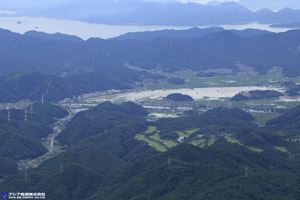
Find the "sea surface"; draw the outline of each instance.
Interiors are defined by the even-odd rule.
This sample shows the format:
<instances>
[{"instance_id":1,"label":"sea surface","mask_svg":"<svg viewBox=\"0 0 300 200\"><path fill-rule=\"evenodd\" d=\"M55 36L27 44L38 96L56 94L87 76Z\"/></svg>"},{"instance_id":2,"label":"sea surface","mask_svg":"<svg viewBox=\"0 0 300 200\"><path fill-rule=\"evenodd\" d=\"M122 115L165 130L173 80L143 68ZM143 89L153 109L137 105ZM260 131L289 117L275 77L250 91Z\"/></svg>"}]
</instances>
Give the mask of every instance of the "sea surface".
<instances>
[{"instance_id":1,"label":"sea surface","mask_svg":"<svg viewBox=\"0 0 300 200\"><path fill-rule=\"evenodd\" d=\"M186 27L188 26L129 26L97 24L92 24L84 22L71 20L52 19L48 18L32 17L14 17L8 15L0 17L0 28L7 29L11 31L23 34L24 33L31 30L34 30L52 34L57 32L65 34L74 35L86 40L92 37L100 38L105 39L116 37L123 34L130 32L152 31L159 30L167 29L182 30L192 28L192 26ZM274 32L285 32L291 29L285 28L273 28L268 24L264 24L252 23L250 24L221 25L220 27L227 29L232 29L241 30L249 28L259 29ZM197 26L200 28L206 28L210 26ZM0 11L0 14L7 12L9 11Z\"/></svg>"}]
</instances>

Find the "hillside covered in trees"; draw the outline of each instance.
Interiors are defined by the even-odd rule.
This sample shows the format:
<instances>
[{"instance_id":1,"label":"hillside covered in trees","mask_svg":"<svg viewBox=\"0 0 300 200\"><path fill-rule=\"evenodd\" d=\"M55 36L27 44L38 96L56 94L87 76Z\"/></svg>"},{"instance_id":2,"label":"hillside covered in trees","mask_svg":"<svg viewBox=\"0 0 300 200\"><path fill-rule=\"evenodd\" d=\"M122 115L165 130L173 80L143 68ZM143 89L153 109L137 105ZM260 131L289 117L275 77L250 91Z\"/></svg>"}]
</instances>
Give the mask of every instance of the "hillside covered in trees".
<instances>
[{"instance_id":1,"label":"hillside covered in trees","mask_svg":"<svg viewBox=\"0 0 300 200\"><path fill-rule=\"evenodd\" d=\"M166 79L166 77L156 75L149 71L155 71L174 72L184 70L192 70L196 72L209 69L230 69L235 72L239 70L239 65L250 66L260 74L265 74L274 66L282 67L284 75L291 77L299 76L300 72L297 68L299 50L298 45L300 39L298 30L281 33L272 33L255 30L231 31L220 29L196 29L181 31L174 31L138 33L134 33L129 38L125 36L108 40L92 38L85 41L73 36L58 34L53 35L36 32L32 32L22 35L1 29L0 66L0 101L4 102L25 99L38 100L44 92L48 101L55 101L87 93L112 89L130 89L137 83L146 80ZM169 82L177 84L184 84L184 79L169 79ZM133 69L127 66L137 66L139 70ZM23 48L18 48L21 43Z\"/></svg>"},{"instance_id":2,"label":"hillside covered in trees","mask_svg":"<svg viewBox=\"0 0 300 200\"><path fill-rule=\"evenodd\" d=\"M25 181L23 170L8 177L0 183L0 187L5 191L22 190L27 191L45 191L49 200L59 199L66 200L73 199L84 193L83 199L89 200L94 199L147 199L151 200L158 199L226 199L297 199L300 193L300 176L299 165L300 145L291 139L292 129L284 129L284 134L278 135L278 129L271 126L260 128L252 123L253 117L240 109L215 109L201 115L193 115L172 119L163 119L153 122L146 122L147 110L131 102L118 105L106 102L95 107L77 114L58 138L59 143L70 146L67 150L59 155L46 161L36 169L31 169L26 172L28 177ZM166 143L173 137L163 137L174 133L186 135L186 139L182 142L161 152L157 150L155 145L149 145L150 140L156 141L153 135L160 134ZM279 117L274 121L292 117L291 113L297 113L297 107ZM198 140L208 140L205 146ZM143 132L144 140L138 138ZM6 166L12 163L7 160Z\"/></svg>"},{"instance_id":3,"label":"hillside covered in trees","mask_svg":"<svg viewBox=\"0 0 300 200\"><path fill-rule=\"evenodd\" d=\"M190 96L188 95L184 95L180 93L172 93L174 94L170 94L165 98L170 101L181 102L190 102L195 100Z\"/></svg>"},{"instance_id":4,"label":"hillside covered in trees","mask_svg":"<svg viewBox=\"0 0 300 200\"><path fill-rule=\"evenodd\" d=\"M238 101L253 100L268 99L272 99L279 98L279 97L284 95L283 93L273 90L254 90L252 91L246 92L242 92L234 96L229 100L234 101Z\"/></svg>"},{"instance_id":5,"label":"hillside covered in trees","mask_svg":"<svg viewBox=\"0 0 300 200\"><path fill-rule=\"evenodd\" d=\"M10 114L11 118L9 122L8 117L8 111L4 110L0 111L0 158L3 162L0 168L0 176L5 175L9 173L16 172L17 168L16 161L23 159L35 158L42 155L47 152L46 148L44 146L41 141L42 138L46 138L53 130L49 127L50 124L55 122L58 118L62 118L68 115L67 111L57 106L50 104L46 104L42 105L38 103L35 103L32 105L33 109L33 113L30 113L30 107L28 110L28 121L24 121L24 110L18 110L14 109L10 110Z\"/></svg>"}]
</instances>

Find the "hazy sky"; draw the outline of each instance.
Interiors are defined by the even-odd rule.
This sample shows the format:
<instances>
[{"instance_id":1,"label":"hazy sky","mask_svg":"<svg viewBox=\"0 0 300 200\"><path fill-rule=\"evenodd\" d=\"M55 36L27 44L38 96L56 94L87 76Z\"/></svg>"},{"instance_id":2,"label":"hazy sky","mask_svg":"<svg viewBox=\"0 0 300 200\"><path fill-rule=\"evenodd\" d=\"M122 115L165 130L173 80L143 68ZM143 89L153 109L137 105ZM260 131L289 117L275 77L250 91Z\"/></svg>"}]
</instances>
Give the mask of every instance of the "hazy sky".
<instances>
[{"instance_id":1,"label":"hazy sky","mask_svg":"<svg viewBox=\"0 0 300 200\"><path fill-rule=\"evenodd\" d=\"M178 1L186 3L187 2L203 3L207 3L213 1L215 0L213 0L143 0L146 1L150 1L165 2ZM240 0L216 0L214 1L220 1L218 2L230 1L236 1L236 2Z\"/></svg>"},{"instance_id":2,"label":"hazy sky","mask_svg":"<svg viewBox=\"0 0 300 200\"><path fill-rule=\"evenodd\" d=\"M242 5L254 10L255 10L266 7L275 10L277 9L281 9L285 7L288 7L296 9L300 9L300 0L144 0L142 1L147 1L170 2L189 2L206 3L214 1L222 2L227 1L232 1L241 2ZM74 4L79 1L87 4L90 2L94 2L98 0L0 0L0 10L10 9L11 10L17 9L32 8L38 8L51 6L59 4L63 2L68 2ZM102 2L113 1L118 1L123 3L124 5L124 2L137 2L142 0L99 0L99 2L104 1Z\"/></svg>"},{"instance_id":3,"label":"hazy sky","mask_svg":"<svg viewBox=\"0 0 300 200\"><path fill-rule=\"evenodd\" d=\"M83 0L0 0L0 10L8 9L12 10L15 9L34 8L38 8L51 6L59 4L65 2L70 2L72 3L78 1L85 1ZM144 1L148 1L167 2L191 2L206 3L211 1L213 0L141 0ZM119 1L121 2L123 0L110 0L112 1ZM218 1L229 1L227 0L215 0ZM86 0L87 5L89 1L90 0ZM133 2L138 0L132 0L132 3ZM127 0L127 2L130 2L131 0ZM232 0L235 1L239 1L237 0ZM94 1L96 0L92 0L90 1ZM105 0L108 1L110 1L109 0ZM98 0L100 1L102 0Z\"/></svg>"}]
</instances>

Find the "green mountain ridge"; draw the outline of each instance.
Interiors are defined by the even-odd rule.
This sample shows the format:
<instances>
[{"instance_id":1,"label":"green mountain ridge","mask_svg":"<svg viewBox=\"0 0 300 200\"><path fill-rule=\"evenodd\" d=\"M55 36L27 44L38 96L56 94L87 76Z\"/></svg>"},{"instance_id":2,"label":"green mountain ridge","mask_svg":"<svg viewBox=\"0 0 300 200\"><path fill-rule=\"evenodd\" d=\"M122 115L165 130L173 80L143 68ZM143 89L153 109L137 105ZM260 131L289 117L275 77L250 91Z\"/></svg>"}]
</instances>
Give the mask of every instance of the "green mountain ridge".
<instances>
[{"instance_id":1,"label":"green mountain ridge","mask_svg":"<svg viewBox=\"0 0 300 200\"><path fill-rule=\"evenodd\" d=\"M267 122L267 125L270 126L274 126L278 128L295 129L299 129L300 127L300 123L299 125L300 119L300 106L298 106L293 109L288 111L277 118L271 120Z\"/></svg>"},{"instance_id":2,"label":"green mountain ridge","mask_svg":"<svg viewBox=\"0 0 300 200\"><path fill-rule=\"evenodd\" d=\"M53 130L48 125L56 121L55 117L62 118L68 115L68 112L64 109L54 105L45 103L43 106L39 103L35 103L32 105L33 109L33 113L30 113L31 106L27 108L28 112L28 121L24 121L24 110L10 109L11 117L11 121L7 120L8 111L4 110L0 111L0 156L3 161L3 168L0 169L0 176L5 175L9 172L16 172L16 161L18 160L35 158L42 155L46 153L47 151L44 145L42 144L41 139L47 137ZM9 165L12 169L6 169Z\"/></svg>"},{"instance_id":3,"label":"green mountain ridge","mask_svg":"<svg viewBox=\"0 0 300 200\"><path fill-rule=\"evenodd\" d=\"M66 131L58 141L71 146L65 152L46 161L36 169L27 170L27 180L24 179L24 171L10 176L0 183L0 187L5 190L46 191L48 199L72 199L77 195L84 193L83 199L103 199L107 200L114 199L156 199L166 200L171 199L266 199L297 199L300 193L300 179L299 144L287 141L285 135L280 135L271 127L259 128L252 123L252 118L245 112L234 108L232 113L229 109L217 109L210 111L203 115L184 117L173 119L163 119L150 123L144 121L147 114L145 109L131 102L118 105L106 102L88 110L78 113L66 127ZM190 138L197 137L197 134L214 135L221 131L227 131L231 129L231 135L216 139L211 145L201 146L189 144L189 140L172 148L165 152L160 153L146 143L135 139L136 134L144 133L146 137L156 134L161 134L167 131L181 131L185 134L190 134ZM90 135L83 129L74 128L79 127L91 120ZM98 125L99 119L103 119L102 124ZM104 122L108 125L101 128ZM76 135L76 140L70 139Z\"/></svg>"},{"instance_id":4,"label":"green mountain ridge","mask_svg":"<svg viewBox=\"0 0 300 200\"><path fill-rule=\"evenodd\" d=\"M191 70L196 72L209 69L231 69L235 72L239 71L239 64L251 67L260 74L265 74L275 66L281 67L285 76L292 77L298 76L300 72L297 68L300 41L299 30L295 30L282 33L262 33L256 30L235 31L223 30L195 29L184 30L183 37L181 31L151 32L147 34L152 40L139 40L140 35L145 33L134 33L130 39L115 39L105 40L94 38L83 41L74 41L74 36L45 35L37 32L35 37L29 34L22 35L0 29L1 40L0 55L1 61L0 80L1 102L19 101L24 99L39 100L44 93L45 99L51 102L73 97L88 93L113 89L121 90L135 87L136 83L140 83L146 80L163 80L167 77L159 76L149 71L156 71L173 72L185 70ZM140 70L130 69L125 63L131 66L137 66ZM156 37L163 33L163 37Z\"/></svg>"},{"instance_id":5,"label":"green mountain ridge","mask_svg":"<svg viewBox=\"0 0 300 200\"><path fill-rule=\"evenodd\" d=\"M222 145L216 145L204 150L190 145L181 145L172 149L165 153L156 156L146 161L138 162L121 170L114 178L108 181L104 188L100 188L99 191L88 199L104 199L108 200L113 199L160 199L164 200L171 199L257 199L284 198L291 199L296 198L299 193L297 186L300 182L290 173L291 168L283 165L278 161L250 151L238 145L230 144L224 144ZM245 177L245 166L248 165L248 177ZM171 160L168 167L168 159L169 155ZM279 183L283 187L278 187Z\"/></svg>"}]
</instances>

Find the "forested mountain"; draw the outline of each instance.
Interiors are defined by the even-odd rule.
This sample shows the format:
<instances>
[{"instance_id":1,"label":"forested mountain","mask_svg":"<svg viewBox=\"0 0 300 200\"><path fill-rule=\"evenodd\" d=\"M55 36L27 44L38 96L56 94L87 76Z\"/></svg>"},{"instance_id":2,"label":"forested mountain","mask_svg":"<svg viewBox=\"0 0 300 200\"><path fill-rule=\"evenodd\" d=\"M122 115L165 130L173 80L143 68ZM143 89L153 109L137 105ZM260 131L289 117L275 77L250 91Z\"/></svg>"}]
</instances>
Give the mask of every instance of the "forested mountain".
<instances>
[{"instance_id":1,"label":"forested mountain","mask_svg":"<svg viewBox=\"0 0 300 200\"><path fill-rule=\"evenodd\" d=\"M281 97L279 96L284 96L284 94L280 92L273 90L264 90L266 91L258 90L254 90L252 91L246 92L242 92L234 96L229 100L234 101L238 101L251 100L268 99L275 99Z\"/></svg>"},{"instance_id":2,"label":"forested mountain","mask_svg":"<svg viewBox=\"0 0 300 200\"><path fill-rule=\"evenodd\" d=\"M44 191L50 200L58 199L66 200L73 199L84 192L82 199L147 199L151 200L184 199L268 199L277 198L297 199L300 193L300 176L298 155L299 151L299 144L287 141L284 136L276 134L276 130L269 128L259 128L250 121L251 116L243 111L235 109L216 109L208 112L203 115L194 115L173 119L162 119L155 122L148 122L144 119L148 112L142 107L130 102L119 105L106 102L88 110L78 113L67 126L58 139L62 144L66 144L70 147L58 156L48 160L38 167L27 171L27 180L24 179L24 172L20 172L9 177L0 183L0 187L5 191L22 190L27 191ZM204 134L208 137L215 138L218 133L227 134L224 139L220 138L214 140L214 144L199 148L197 144L191 145L188 139L184 144L180 144L163 153L159 153L145 142L136 139L136 135L144 132L149 125L157 127L161 135L165 132L192 130L190 128L199 128L189 137L196 137L200 134ZM291 154L281 151L283 147Z\"/></svg>"},{"instance_id":3,"label":"forested mountain","mask_svg":"<svg viewBox=\"0 0 300 200\"><path fill-rule=\"evenodd\" d=\"M49 125L57 121L57 119L63 118L67 116L68 116L69 112L63 108L50 103L44 102L43 104L36 102L27 108L28 112L30 112L28 116L28 120L31 121L41 122L41 118L42 119L42 123L46 125ZM32 114L31 111L31 107L32 109Z\"/></svg>"},{"instance_id":4,"label":"forested mountain","mask_svg":"<svg viewBox=\"0 0 300 200\"><path fill-rule=\"evenodd\" d=\"M166 98L166 100L178 102L191 102L195 100L190 96L188 95L184 95L180 93L172 93L174 94L169 94Z\"/></svg>"},{"instance_id":5,"label":"forested mountain","mask_svg":"<svg viewBox=\"0 0 300 200\"><path fill-rule=\"evenodd\" d=\"M100 134L98 133L106 134L105 132L113 128L116 128L118 124L123 124L140 122L145 119L138 117L141 116L146 116L147 112L145 109L130 102L118 106L108 102L102 104L87 111L79 113L74 117L70 123L60 135L57 139L64 144L71 145L71 146L75 145L83 139Z\"/></svg>"},{"instance_id":6,"label":"forested mountain","mask_svg":"<svg viewBox=\"0 0 300 200\"><path fill-rule=\"evenodd\" d=\"M39 139L30 135L32 130L23 130L17 129L14 125L10 125L4 124L2 122L0 129L1 145L0 149L0 153L2 156L11 158L15 160L25 159L30 158L34 158L39 156L45 153L46 151L45 147L42 145Z\"/></svg>"},{"instance_id":7,"label":"forested mountain","mask_svg":"<svg viewBox=\"0 0 300 200\"><path fill-rule=\"evenodd\" d=\"M151 31L139 32L127 33L118 37L112 39L123 40L152 40L160 38L184 39L199 38L207 34L208 34L225 31L226 30L220 27L215 27L202 29L198 28L194 28L183 30L171 30ZM244 38L256 36L267 33L271 33L270 32L256 29L247 29L243 30L232 30L230 31L241 37L246 37Z\"/></svg>"},{"instance_id":8,"label":"forested mountain","mask_svg":"<svg viewBox=\"0 0 300 200\"><path fill-rule=\"evenodd\" d=\"M276 129L268 128L260 128L253 124L253 117L244 111L237 109L229 109L219 108L208 111L202 115L194 115L178 118L168 118L157 120L154 124L162 138L165 137L171 137L175 135L175 140L181 135L185 136L184 142L189 142L195 145L203 148L211 145L215 143L220 143L229 142L236 143L244 147L254 151L263 152L267 154L273 154L278 151L277 147L284 147L285 152L290 152L296 155L300 151L298 144L286 141L291 137L288 135L279 136L275 134ZM148 138L153 138L150 133ZM182 132L187 134L178 134Z\"/></svg>"},{"instance_id":9,"label":"forested mountain","mask_svg":"<svg viewBox=\"0 0 300 200\"><path fill-rule=\"evenodd\" d=\"M76 36L73 36L59 33L51 34L35 31L29 31L25 33L24 32L24 36L39 38L51 41L62 41L77 42L81 42L84 41L80 38Z\"/></svg>"},{"instance_id":10,"label":"forested mountain","mask_svg":"<svg viewBox=\"0 0 300 200\"><path fill-rule=\"evenodd\" d=\"M16 173L18 170L17 165L12 159L5 157L0 156L0 163L1 161L0 170L0 179L1 179L5 176L9 175L10 174Z\"/></svg>"},{"instance_id":11,"label":"forested mountain","mask_svg":"<svg viewBox=\"0 0 300 200\"><path fill-rule=\"evenodd\" d=\"M200 29L196 28L184 31L163 31L144 33L138 33L118 38L110 40L97 39L93 38L85 41L66 35L49 35L41 33L29 33L22 35L0 29L1 42L0 53L1 62L0 79L1 102L16 101L23 99L38 100L44 92L47 101L56 101L86 93L112 89L130 89L137 81L162 79L166 77L158 77L151 73L141 70L129 69L125 63L144 69L152 70L177 71L188 69L196 71L219 68L228 68L238 71L240 65L250 66L260 73L265 73L274 66L282 67L285 75L293 77L300 75L300 71L297 66L300 56L297 56L300 52L298 47L300 43L299 31L290 31L283 33L267 33L255 30L231 31L216 28L208 29Z\"/></svg>"},{"instance_id":12,"label":"forested mountain","mask_svg":"<svg viewBox=\"0 0 300 200\"><path fill-rule=\"evenodd\" d=\"M289 110L285 113L278 117L267 122L267 125L270 126L274 126L278 128L289 129L294 129L298 130L300 127L300 106L298 106L294 108L290 110Z\"/></svg>"},{"instance_id":13,"label":"forested mountain","mask_svg":"<svg viewBox=\"0 0 300 200\"><path fill-rule=\"evenodd\" d=\"M264 91L257 90L239 94L231 100L265 100L253 102L230 102L226 97L216 100L207 94L193 90L196 101L190 96L174 92L163 99L143 99L142 105L170 107L176 114L176 118L161 118L155 121L151 121L157 113L133 102L119 103L104 102L87 110L72 114L88 106L93 106L96 101L91 97L91 103L84 102L87 93L110 90L137 91L141 89L169 87L202 87L210 85L219 98L221 92L218 87L236 86L252 84L270 83L286 87L288 95L298 95L300 90L296 77L300 76L300 30L277 33L251 29L241 31L218 28L194 28L180 31L171 30L131 33L109 39L91 38L87 40L59 33L53 34L31 31L21 35L0 28L0 101L2 109L0 113L0 192L44 192L48 200L203 200L299 200L300 193L300 105L281 115L274 118L261 127L261 122L270 117L268 112L253 117L247 110L256 109L258 103L274 97L278 98L282 93L270 90ZM275 12L268 9L252 11L235 2L215 3L208 5L176 2L172 3L148 2L141 0L88 0L54 0L57 4L44 0L49 7L26 9L27 5L18 5L16 16L41 16L80 20L97 23L135 25L205 25L231 23L296 23L300 21L300 11L287 8ZM63 101L72 113L55 104L66 98L75 99ZM226 108L216 108L203 113L203 109L222 105ZM295 105L275 102L274 107ZM0 5L9 5L8 0L3 0ZM228 108L237 105L244 109ZM251 4L246 0L239 0L245 4ZM270 109L268 104L263 110ZM22 21L16 23L21 26Z\"/></svg>"},{"instance_id":14,"label":"forested mountain","mask_svg":"<svg viewBox=\"0 0 300 200\"><path fill-rule=\"evenodd\" d=\"M3 109L0 113L0 159L3 160L3 165L0 169L0 176L5 175L12 172L16 172L16 166L15 161L18 160L31 158L35 158L47 152L44 146L41 141L41 138L46 138L52 131L49 125L57 120L57 118L61 118L68 115L67 111L57 106L50 104L46 104L42 105L38 103L34 103L32 106L33 113L31 113L31 106L27 108L28 114L28 121L24 121L25 117L24 110L10 109L10 115L11 121L8 121L8 111Z\"/></svg>"},{"instance_id":15,"label":"forested mountain","mask_svg":"<svg viewBox=\"0 0 300 200\"><path fill-rule=\"evenodd\" d=\"M110 200L117 199L121 200L130 199L147 199L151 200L158 199L165 200L174 199L178 200L185 199L189 199L193 200L200 199L228 200L233 199L266 199L277 198L297 199L299 194L299 183L298 179L299 173L297 169L298 164L291 163L283 158L277 159L270 158L247 150L235 144L224 144L213 146L209 148L202 150L191 145L181 145L165 153L161 154L146 161L136 163L121 170L92 196L87 199L103 199ZM248 176L245 170L246 165L248 168ZM285 161L284 166L278 161ZM170 157L170 163L168 167L168 157ZM295 173L291 172L295 169Z\"/></svg>"},{"instance_id":16,"label":"forested mountain","mask_svg":"<svg viewBox=\"0 0 300 200\"><path fill-rule=\"evenodd\" d=\"M144 160L157 153L156 151L142 142L135 140L134 136L147 128L146 123L145 116L148 112L142 107L130 102L119 105L116 105L106 102L89 110L77 114L58 139L63 144L67 144L71 147L64 153L43 163L38 169L28 171L28 182L22 180L23 176L22 172L14 176L11 180L0 187L4 189L14 190L18 188L33 190L38 188L41 189L49 194L49 199L69 199L81 193L85 193L87 197L101 185L105 177L109 176L125 164L137 160ZM95 122L86 125L87 121ZM61 172L60 164L64 165Z\"/></svg>"},{"instance_id":17,"label":"forested mountain","mask_svg":"<svg viewBox=\"0 0 300 200\"><path fill-rule=\"evenodd\" d=\"M257 69L263 68L257 64L262 63L273 65L282 65L281 60L291 60L286 58L298 52L297 45L299 39L298 35L298 31L291 31L284 33L277 34L273 33L260 35L248 38L241 38L237 36L237 32L223 31L202 35L198 38L194 35L186 39L180 39L172 38L172 34L167 38L161 38L150 41L139 41L133 40L121 41L111 40L91 39L85 42L71 42L68 40L49 41L40 37L24 36L1 29L1 36L2 42L0 55L2 58L1 69L1 73L10 73L26 71L33 71L37 70L43 72L60 73L71 73L79 69L86 72L93 71L105 72L110 76L113 69L106 67L112 65L123 71L128 69L123 66L125 61L133 62L133 64L144 61L146 65L152 64L151 69L160 64L165 68L166 62L177 55L180 62L189 61L188 66L182 66L192 68L192 64L197 61L208 64L209 57L205 59L200 55L204 53L217 60L222 60L233 64L238 61L245 64L252 65ZM183 56L178 55L182 48L191 50L185 53L188 54L190 59L186 61ZM282 55L273 61L267 61L267 57L278 54ZM154 51L160 51L161 58L155 56ZM223 48L228 48L228 53L224 55L224 51L220 52ZM291 64L291 61L282 67L288 68ZM260 49L272 49L272 51L267 51L261 52ZM253 60L257 60L257 62L250 62L249 57ZM149 64L149 59L154 60ZM222 48L218 52L216 48ZM200 56L197 60L195 56ZM248 57L244 56L247 52ZM211 64L207 66L212 68ZM233 53L237 53L234 57ZM169 56L165 55L168 52Z\"/></svg>"},{"instance_id":18,"label":"forested mountain","mask_svg":"<svg viewBox=\"0 0 300 200\"><path fill-rule=\"evenodd\" d=\"M142 68L153 69L159 67L165 70L179 70L185 68L196 70L215 68L235 68L236 63L241 63L252 67L257 71L262 73L274 66L279 66L283 68L286 75L291 76L300 74L296 67L299 51L298 46L300 42L299 31L290 31L278 34L274 33L262 34L248 38L242 38L237 35L237 31L221 31L207 34L197 37L191 33L188 39L180 39L172 38L172 32L170 37L160 38L149 41L125 40L112 40L90 39L84 42L59 41L55 42L35 37L28 37L2 30L1 35L2 43L0 56L2 56L1 73L10 73L26 71L36 71L47 72L66 75L65 78L70 77L76 72L80 72L84 74L90 72L98 72L103 76L114 80L117 78L125 82L132 81L132 77L140 77L142 72L137 72L124 67L125 61ZM131 75L124 76L125 72ZM23 48L19 48L21 44Z\"/></svg>"},{"instance_id":19,"label":"forested mountain","mask_svg":"<svg viewBox=\"0 0 300 200\"><path fill-rule=\"evenodd\" d=\"M287 160L285 157L272 157L250 151L236 144L223 144L204 149L190 145L181 145L167 152L144 161L140 161L123 167L111 176L101 176L94 171L77 165L65 164L62 172L59 171L59 162L47 169L47 165L51 161L35 170L28 171L29 178L25 183L23 173L10 178L6 183L0 186L5 190L10 188L14 190L22 188L33 190L42 190L46 192L48 199L54 199L59 198L63 200L71 199L78 195L85 193L83 199L148 199L152 200L157 199L218 199L222 200L237 199L263 199L278 198L297 199L299 192L299 169L298 171L299 163ZM101 152L97 157L102 158ZM81 162L81 156L77 161ZM108 163L105 159L102 163ZM170 164L167 163L170 157ZM97 160L93 159L96 164ZM247 165L247 173L245 168Z\"/></svg>"},{"instance_id":20,"label":"forested mountain","mask_svg":"<svg viewBox=\"0 0 300 200\"><path fill-rule=\"evenodd\" d=\"M226 108L218 108L207 111L203 114L206 116L212 116L222 118L235 118L241 120L249 121L253 121L254 119L254 117L250 114L244 111L237 108L230 109Z\"/></svg>"},{"instance_id":21,"label":"forested mountain","mask_svg":"<svg viewBox=\"0 0 300 200\"><path fill-rule=\"evenodd\" d=\"M114 89L128 89L132 87L128 84L133 82L135 78L133 76L131 81L131 78L123 77L123 78L116 73L114 78L112 78L105 76L105 72L91 73L92 72L74 73L73 75L67 76L63 78L59 76L46 73L36 72L30 72L26 73L18 73L16 74L3 76L0 82L0 91L2 91L1 96L0 102L14 102L19 101L24 99L28 99L36 101L41 99L42 95L44 94L45 101L50 102L61 100L65 98L70 98L86 93L105 90ZM139 79L138 74L136 79ZM130 70L129 72L128 76L130 76ZM118 71L118 68L114 69ZM119 73L123 73L120 70ZM120 79L116 78L120 76Z\"/></svg>"}]
</instances>

